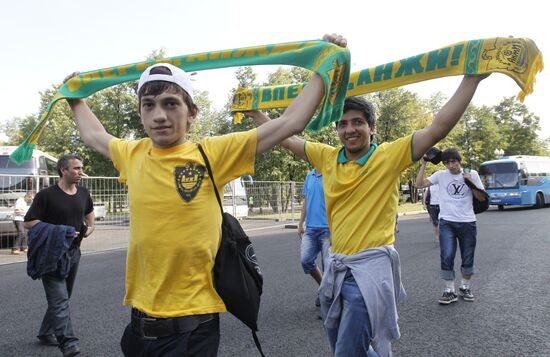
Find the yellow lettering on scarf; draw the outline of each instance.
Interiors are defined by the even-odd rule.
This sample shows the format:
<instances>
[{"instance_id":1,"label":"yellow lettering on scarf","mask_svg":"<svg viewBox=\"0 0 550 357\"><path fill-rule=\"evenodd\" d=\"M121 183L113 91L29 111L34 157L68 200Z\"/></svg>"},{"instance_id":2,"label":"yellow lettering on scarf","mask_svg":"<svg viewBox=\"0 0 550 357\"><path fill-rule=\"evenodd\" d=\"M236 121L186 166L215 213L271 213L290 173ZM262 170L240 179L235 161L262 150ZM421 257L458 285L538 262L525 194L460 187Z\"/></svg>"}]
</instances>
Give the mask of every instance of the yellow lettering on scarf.
<instances>
[{"instance_id":1,"label":"yellow lettering on scarf","mask_svg":"<svg viewBox=\"0 0 550 357\"><path fill-rule=\"evenodd\" d=\"M257 47L240 49L236 50L232 57L234 58L238 58L243 56L245 57L262 56L266 56L270 54L265 46L260 46L262 47Z\"/></svg>"},{"instance_id":2,"label":"yellow lettering on scarf","mask_svg":"<svg viewBox=\"0 0 550 357\"><path fill-rule=\"evenodd\" d=\"M114 69L102 69L104 70L100 70L101 77L106 78L112 78L116 76L116 73L112 70Z\"/></svg>"},{"instance_id":3,"label":"yellow lettering on scarf","mask_svg":"<svg viewBox=\"0 0 550 357\"><path fill-rule=\"evenodd\" d=\"M270 53L271 54L277 54L294 51L299 52L306 48L311 47L316 45L316 42L300 42L298 43L292 43L275 45L272 49Z\"/></svg>"},{"instance_id":4,"label":"yellow lettering on scarf","mask_svg":"<svg viewBox=\"0 0 550 357\"><path fill-rule=\"evenodd\" d=\"M345 68L345 64L339 64L335 59L333 62L333 68L328 71L327 73L329 77L330 81L330 86L328 95L329 103L333 103L336 97L338 89L342 83Z\"/></svg>"},{"instance_id":5,"label":"yellow lettering on scarf","mask_svg":"<svg viewBox=\"0 0 550 357\"><path fill-rule=\"evenodd\" d=\"M219 51L211 52L209 57L211 60L226 59L232 58L231 57L231 53L233 52L229 50L227 51Z\"/></svg>"},{"instance_id":6,"label":"yellow lettering on scarf","mask_svg":"<svg viewBox=\"0 0 550 357\"><path fill-rule=\"evenodd\" d=\"M139 63L136 65L136 69L139 71L143 71L147 68L153 64L149 63Z\"/></svg>"},{"instance_id":7,"label":"yellow lettering on scarf","mask_svg":"<svg viewBox=\"0 0 550 357\"><path fill-rule=\"evenodd\" d=\"M191 55L187 56L186 61L187 62L203 62L208 60L208 53L199 53L201 54Z\"/></svg>"},{"instance_id":8,"label":"yellow lettering on scarf","mask_svg":"<svg viewBox=\"0 0 550 357\"><path fill-rule=\"evenodd\" d=\"M93 80L101 78L100 77L100 73L97 71L93 71L95 72L86 73L81 76L83 84L85 84Z\"/></svg>"},{"instance_id":9,"label":"yellow lettering on scarf","mask_svg":"<svg viewBox=\"0 0 550 357\"><path fill-rule=\"evenodd\" d=\"M67 80L66 85L71 92L74 92L81 88L82 84L81 79L80 81L80 76L79 76L71 78L68 82Z\"/></svg>"},{"instance_id":10,"label":"yellow lettering on scarf","mask_svg":"<svg viewBox=\"0 0 550 357\"><path fill-rule=\"evenodd\" d=\"M128 70L135 65L125 65L117 67L116 68L120 76L128 74L127 73L127 69Z\"/></svg>"}]
</instances>

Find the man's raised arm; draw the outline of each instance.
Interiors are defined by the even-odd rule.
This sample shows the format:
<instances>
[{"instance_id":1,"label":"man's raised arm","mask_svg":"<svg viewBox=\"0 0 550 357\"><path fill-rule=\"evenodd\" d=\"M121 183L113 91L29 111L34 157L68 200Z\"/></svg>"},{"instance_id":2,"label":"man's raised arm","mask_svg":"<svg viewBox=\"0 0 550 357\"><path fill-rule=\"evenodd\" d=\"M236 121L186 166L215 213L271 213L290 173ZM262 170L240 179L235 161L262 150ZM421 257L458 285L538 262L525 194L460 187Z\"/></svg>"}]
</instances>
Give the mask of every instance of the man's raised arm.
<instances>
[{"instance_id":1,"label":"man's raised arm","mask_svg":"<svg viewBox=\"0 0 550 357\"><path fill-rule=\"evenodd\" d=\"M95 115L86 104L84 100L80 99L67 99L68 102L74 114L74 120L80 133L81 138L85 144L110 159L109 146L109 141L114 137L108 133Z\"/></svg>"},{"instance_id":2,"label":"man's raised arm","mask_svg":"<svg viewBox=\"0 0 550 357\"><path fill-rule=\"evenodd\" d=\"M421 189L431 186L431 182L427 179L425 177L426 163L427 163L422 157L421 162L421 166L417 175L415 186L416 188ZM423 195L423 201L425 201L425 195Z\"/></svg>"},{"instance_id":3,"label":"man's raised arm","mask_svg":"<svg viewBox=\"0 0 550 357\"><path fill-rule=\"evenodd\" d=\"M414 135L412 147L414 161L420 159L428 149L445 137L452 129L460 119L473 97L479 83L489 75L469 76L465 76L455 93L436 115L432 123L428 126L418 131Z\"/></svg>"},{"instance_id":4,"label":"man's raised arm","mask_svg":"<svg viewBox=\"0 0 550 357\"><path fill-rule=\"evenodd\" d=\"M85 144L110 159L109 146L109 141L114 138L114 137L107 132L104 127L87 105L85 101L81 99L67 99L68 104L69 104L74 115L74 120L79 131L82 139ZM65 78L64 82L79 74L76 72Z\"/></svg>"},{"instance_id":5,"label":"man's raised arm","mask_svg":"<svg viewBox=\"0 0 550 357\"><path fill-rule=\"evenodd\" d=\"M281 142L285 139L303 131L315 112L316 109L323 97L324 93L324 84L322 79L316 72L299 95L278 119L272 120L259 127L257 133L258 137L256 154L265 152ZM323 36L323 40L331 42L345 48L347 43L343 37L335 34Z\"/></svg>"},{"instance_id":6,"label":"man's raised arm","mask_svg":"<svg viewBox=\"0 0 550 357\"><path fill-rule=\"evenodd\" d=\"M295 155L303 159L307 159L305 153L305 140L302 139L295 135L292 136L279 143L285 148L292 152ZM264 113L259 111L249 111L244 113L247 116L251 117L259 127L260 127L272 120Z\"/></svg>"}]
</instances>

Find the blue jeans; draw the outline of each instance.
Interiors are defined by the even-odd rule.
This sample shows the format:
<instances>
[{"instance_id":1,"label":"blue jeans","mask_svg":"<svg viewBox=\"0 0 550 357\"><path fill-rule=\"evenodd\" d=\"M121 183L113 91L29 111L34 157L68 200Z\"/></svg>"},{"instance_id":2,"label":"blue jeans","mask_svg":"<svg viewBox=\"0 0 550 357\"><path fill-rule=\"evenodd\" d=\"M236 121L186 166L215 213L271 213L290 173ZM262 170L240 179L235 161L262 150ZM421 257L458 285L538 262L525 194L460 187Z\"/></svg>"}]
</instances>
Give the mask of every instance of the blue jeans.
<instances>
[{"instance_id":1,"label":"blue jeans","mask_svg":"<svg viewBox=\"0 0 550 357\"><path fill-rule=\"evenodd\" d=\"M376 357L378 356L370 346L372 334L368 311L361 293L352 274L348 270L341 290L342 308L342 313L338 328L325 328L330 347L335 357L361 356ZM321 313L324 318L327 314L328 310L332 304L333 299L327 299L321 296Z\"/></svg>"},{"instance_id":2,"label":"blue jeans","mask_svg":"<svg viewBox=\"0 0 550 357\"><path fill-rule=\"evenodd\" d=\"M328 256L331 243L330 240L330 232L328 228L311 228L307 227L301 239L301 262L303 270L306 274L310 274L315 271L316 267L315 261L319 253L321 253L322 259L323 271L328 262Z\"/></svg>"},{"instance_id":3,"label":"blue jeans","mask_svg":"<svg viewBox=\"0 0 550 357\"><path fill-rule=\"evenodd\" d=\"M461 270L462 274L468 276L474 274L474 257L477 231L476 226L476 222L451 222L440 218L439 223L440 251L441 267L441 278L445 280L454 280L455 276L454 269L454 263L458 241L460 250L462 263L461 264Z\"/></svg>"},{"instance_id":4,"label":"blue jeans","mask_svg":"<svg viewBox=\"0 0 550 357\"><path fill-rule=\"evenodd\" d=\"M79 248L72 251L71 267L67 278L62 278L55 272L44 275L41 278L44 288L48 304L48 307L44 317L39 331L38 336L45 336L54 334L59 342L59 347L62 351L74 345L78 345L78 339L74 334L72 327L70 315L69 302L79 265L80 253Z\"/></svg>"}]
</instances>

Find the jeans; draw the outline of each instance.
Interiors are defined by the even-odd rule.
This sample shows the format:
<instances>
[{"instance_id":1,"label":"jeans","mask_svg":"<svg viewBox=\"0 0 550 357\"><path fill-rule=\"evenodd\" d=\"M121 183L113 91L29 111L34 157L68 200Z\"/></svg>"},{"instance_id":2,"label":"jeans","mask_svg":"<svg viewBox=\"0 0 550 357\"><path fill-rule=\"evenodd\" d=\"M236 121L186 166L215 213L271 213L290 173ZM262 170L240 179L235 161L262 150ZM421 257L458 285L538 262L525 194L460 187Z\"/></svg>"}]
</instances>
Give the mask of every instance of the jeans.
<instances>
[{"instance_id":1,"label":"jeans","mask_svg":"<svg viewBox=\"0 0 550 357\"><path fill-rule=\"evenodd\" d=\"M462 274L468 276L474 274L474 257L477 231L476 226L476 222L453 222L440 219L439 224L440 249L441 269L441 278L445 280L454 280L455 276L454 269L454 263L457 246L457 240L460 250L462 263L461 264L461 270Z\"/></svg>"},{"instance_id":2,"label":"jeans","mask_svg":"<svg viewBox=\"0 0 550 357\"><path fill-rule=\"evenodd\" d=\"M54 334L59 342L59 347L62 351L74 345L78 345L78 339L73 332L70 316L69 300L71 296L79 264L80 254L80 249L74 249L72 252L71 267L67 278L60 278L58 274L54 272L44 275L41 278L44 288L48 304L48 307L42 322L38 335L43 336Z\"/></svg>"},{"instance_id":3,"label":"jeans","mask_svg":"<svg viewBox=\"0 0 550 357\"><path fill-rule=\"evenodd\" d=\"M125 330L121 342L121 349L125 356L132 357L216 357L218 351L220 336L219 315L216 315L213 319L202 323L193 331L186 333L155 339L150 339L142 338L139 334L135 332L130 323Z\"/></svg>"},{"instance_id":4,"label":"jeans","mask_svg":"<svg viewBox=\"0 0 550 357\"><path fill-rule=\"evenodd\" d=\"M301 262L304 273L309 274L315 271L316 267L315 259L321 251L323 270L328 263L328 256L331 243L330 240L330 232L328 228L311 228L307 227L302 237L301 244Z\"/></svg>"},{"instance_id":5,"label":"jeans","mask_svg":"<svg viewBox=\"0 0 550 357\"><path fill-rule=\"evenodd\" d=\"M14 220L13 222L16 228L17 232L17 236L14 242L13 249L27 249L27 233L23 225L23 221L16 221Z\"/></svg>"},{"instance_id":6,"label":"jeans","mask_svg":"<svg viewBox=\"0 0 550 357\"><path fill-rule=\"evenodd\" d=\"M341 290L342 308L342 313L338 328L326 328L326 331L330 347L335 357L361 356L376 357L378 356L370 346L372 334L368 311L361 293L352 274L348 270ZM323 318L327 313L333 300L321 297L321 310Z\"/></svg>"}]
</instances>

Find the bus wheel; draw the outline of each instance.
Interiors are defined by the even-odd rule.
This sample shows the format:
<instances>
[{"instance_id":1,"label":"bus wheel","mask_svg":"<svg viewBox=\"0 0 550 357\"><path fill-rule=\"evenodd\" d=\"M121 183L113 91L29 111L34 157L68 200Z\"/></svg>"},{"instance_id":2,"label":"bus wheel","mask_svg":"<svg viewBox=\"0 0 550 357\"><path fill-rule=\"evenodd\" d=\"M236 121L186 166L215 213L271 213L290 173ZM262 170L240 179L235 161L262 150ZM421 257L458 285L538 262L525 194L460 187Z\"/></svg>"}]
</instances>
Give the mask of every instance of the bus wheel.
<instances>
[{"instance_id":1,"label":"bus wheel","mask_svg":"<svg viewBox=\"0 0 550 357\"><path fill-rule=\"evenodd\" d=\"M499 211L503 211L504 210L504 206L502 205L498 205L498 209Z\"/></svg>"},{"instance_id":2,"label":"bus wheel","mask_svg":"<svg viewBox=\"0 0 550 357\"><path fill-rule=\"evenodd\" d=\"M544 197L541 192L538 192L536 196L536 201L535 208L539 209L544 207L545 203L544 202Z\"/></svg>"}]
</instances>

